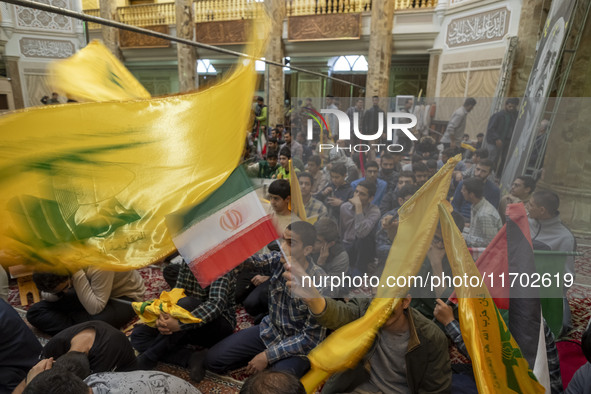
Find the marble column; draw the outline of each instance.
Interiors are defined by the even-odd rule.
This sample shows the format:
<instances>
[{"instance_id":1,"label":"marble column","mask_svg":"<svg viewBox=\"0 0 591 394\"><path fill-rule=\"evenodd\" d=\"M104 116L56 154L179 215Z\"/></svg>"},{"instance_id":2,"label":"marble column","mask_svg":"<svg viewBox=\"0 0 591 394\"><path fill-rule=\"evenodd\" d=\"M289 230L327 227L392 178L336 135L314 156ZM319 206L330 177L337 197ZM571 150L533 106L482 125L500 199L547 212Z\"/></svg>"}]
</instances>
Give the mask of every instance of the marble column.
<instances>
[{"instance_id":1,"label":"marble column","mask_svg":"<svg viewBox=\"0 0 591 394\"><path fill-rule=\"evenodd\" d=\"M591 236L591 134L588 129L591 122L591 78L589 78L589 65L591 61L591 18L588 17L581 40L556 116L552 125L545 156L543 178L538 184L538 188L555 190L561 199L560 205L561 219L576 235Z\"/></svg>"},{"instance_id":2,"label":"marble column","mask_svg":"<svg viewBox=\"0 0 591 394\"><path fill-rule=\"evenodd\" d=\"M366 85L366 104L371 107L371 96L377 96L383 98L388 97L388 92L392 47L392 31L395 1L374 1L372 4L370 30L370 40L368 54L368 69Z\"/></svg>"},{"instance_id":3,"label":"marble column","mask_svg":"<svg viewBox=\"0 0 591 394\"><path fill-rule=\"evenodd\" d=\"M428 51L430 56L429 60L429 64L427 85L426 92L424 97L429 98L434 98L436 95L436 91L439 68L440 57L443 50L439 49L432 49Z\"/></svg>"},{"instance_id":4,"label":"marble column","mask_svg":"<svg viewBox=\"0 0 591 394\"><path fill-rule=\"evenodd\" d=\"M522 3L518 34L518 41L511 75L511 79L507 97L523 97L528 80L532 69L536 54L536 48L542 28L547 16L550 1L546 0L524 0Z\"/></svg>"},{"instance_id":5,"label":"marble column","mask_svg":"<svg viewBox=\"0 0 591 394\"><path fill-rule=\"evenodd\" d=\"M25 104L23 90L23 85L21 81L18 62L19 58L18 56L10 56L3 55L6 66L7 77L10 78L15 109L20 109L25 107ZM37 106L37 103L33 104Z\"/></svg>"},{"instance_id":6,"label":"marble column","mask_svg":"<svg viewBox=\"0 0 591 394\"><path fill-rule=\"evenodd\" d=\"M284 102L285 92L283 71L283 67L271 66L267 65L265 75L265 89L268 99L268 106L269 126L273 126L279 123L284 124ZM282 38L283 28L283 24L286 17L286 4L285 0L265 0L265 6L266 10L271 20L271 27L268 46L265 55L266 59L281 63L284 56L284 50Z\"/></svg>"},{"instance_id":7,"label":"marble column","mask_svg":"<svg viewBox=\"0 0 591 394\"><path fill-rule=\"evenodd\" d=\"M119 37L117 28L101 25L101 30L102 40L105 45L119 60L123 61L123 56L119 46ZM102 0L99 2L100 6L100 17L116 21L118 20L117 11L117 0Z\"/></svg>"},{"instance_id":8,"label":"marble column","mask_svg":"<svg viewBox=\"0 0 591 394\"><path fill-rule=\"evenodd\" d=\"M180 92L186 92L194 89L198 87L197 68L196 63L197 59L195 47L184 44L177 43L177 56L178 66L179 86ZM176 18L176 27L177 37L190 40L194 40L195 23L194 25L192 0L175 0Z\"/></svg>"}]
</instances>

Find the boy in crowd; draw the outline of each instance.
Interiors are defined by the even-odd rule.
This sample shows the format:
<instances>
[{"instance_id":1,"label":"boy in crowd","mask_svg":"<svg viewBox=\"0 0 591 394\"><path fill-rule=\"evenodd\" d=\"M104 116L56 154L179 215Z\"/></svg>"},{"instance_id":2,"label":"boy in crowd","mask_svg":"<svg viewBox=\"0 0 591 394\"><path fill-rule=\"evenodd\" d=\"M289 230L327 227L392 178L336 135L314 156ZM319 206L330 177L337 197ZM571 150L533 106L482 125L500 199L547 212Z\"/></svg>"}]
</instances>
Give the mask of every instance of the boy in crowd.
<instances>
[{"instance_id":1,"label":"boy in crowd","mask_svg":"<svg viewBox=\"0 0 591 394\"><path fill-rule=\"evenodd\" d=\"M135 327L131 336L131 343L133 347L142 353L137 360L138 369L148 370L154 368L159 360L164 360L185 367L201 363L202 353L198 352L193 354L185 345L190 344L208 348L233 333L236 321L234 305L234 273L230 272L217 279L205 288L200 285L187 264L181 263L176 286L185 290L186 297L179 300L177 304L188 311L195 317L202 320L198 323L182 323L166 313L161 313L154 328L142 324Z\"/></svg>"},{"instance_id":2,"label":"boy in crowd","mask_svg":"<svg viewBox=\"0 0 591 394\"><path fill-rule=\"evenodd\" d=\"M378 392L387 393L407 392L416 393L450 393L452 376L447 341L444 333L432 322L410 307L411 296L407 295L399 304L379 331L371 349L356 367L334 375L325 383L322 393L374 393ZM324 297L312 289L307 289L300 294L311 313L325 327L335 330L363 316L372 301L370 298L354 298L347 303ZM302 288L296 285L299 280L297 271L291 270L284 274L287 284L297 294Z\"/></svg>"},{"instance_id":3,"label":"boy in crowd","mask_svg":"<svg viewBox=\"0 0 591 394\"><path fill-rule=\"evenodd\" d=\"M312 155L307 161L306 171L313 176L313 184L311 194L315 195L326 188L328 186L328 182L323 171L321 167L321 158L317 155Z\"/></svg>"},{"instance_id":4,"label":"boy in crowd","mask_svg":"<svg viewBox=\"0 0 591 394\"><path fill-rule=\"evenodd\" d=\"M248 166L247 171L250 176L255 176L259 178L271 179L273 175L277 171L278 167L278 153L274 150L269 150L266 155L266 160L262 160L257 163Z\"/></svg>"},{"instance_id":5,"label":"boy in crowd","mask_svg":"<svg viewBox=\"0 0 591 394\"><path fill-rule=\"evenodd\" d=\"M387 187L387 182L383 180L378 178L379 171L379 167L376 161L369 161L366 165L365 177L356 180L351 183L351 187L354 189L363 181L367 180L375 184L376 191L372 201L372 204L379 206L385 194Z\"/></svg>"},{"instance_id":6,"label":"boy in crowd","mask_svg":"<svg viewBox=\"0 0 591 394\"><path fill-rule=\"evenodd\" d=\"M340 211L340 226L341 238L346 249L349 254L350 263L356 274L362 274L367 272L368 266L368 262L372 261L375 256L375 232L380 216L379 208L371 203L376 190L375 185L369 180L365 180L358 184L355 190L354 195L350 200L342 205Z\"/></svg>"},{"instance_id":7,"label":"boy in crowd","mask_svg":"<svg viewBox=\"0 0 591 394\"><path fill-rule=\"evenodd\" d=\"M265 269L267 275L271 275L269 295L269 315L263 318L260 324L235 333L209 350L205 359L205 367L219 374L247 365L247 373L259 372L269 367L274 370L284 371L301 378L309 368L309 361L305 356L325 338L326 330L318 324L301 299L292 294L282 275L285 271L284 265L296 266L311 277L322 277L326 273L307 258L312 252L317 233L311 224L302 221L291 223L284 232L282 247L289 262L284 261L282 254L278 252L252 257L254 263Z\"/></svg>"},{"instance_id":8,"label":"boy in crowd","mask_svg":"<svg viewBox=\"0 0 591 394\"><path fill-rule=\"evenodd\" d=\"M137 271L118 272L106 271L93 267L89 267L78 271L71 275L62 275L46 272L33 273L33 280L46 300L33 304L27 313L27 320L35 327L51 335L55 334L75 324L92 320L98 320L105 321L118 329L130 321L135 315L129 302L143 300L145 289L143 280Z\"/></svg>"},{"instance_id":9,"label":"boy in crowd","mask_svg":"<svg viewBox=\"0 0 591 394\"><path fill-rule=\"evenodd\" d=\"M340 215L340 209L341 205L352 197L353 193L353 188L344 180L347 174L347 170L344 164L338 163L340 164L335 164L331 167L330 172L331 183L316 196L319 200L325 203L328 209L329 216L338 222Z\"/></svg>"},{"instance_id":10,"label":"boy in crowd","mask_svg":"<svg viewBox=\"0 0 591 394\"><path fill-rule=\"evenodd\" d=\"M321 202L313 197L311 193L314 181L312 175L309 173L305 172L298 175L298 179L301 193L307 218L311 218L314 217L318 218L323 217L329 215L326 206Z\"/></svg>"}]
</instances>

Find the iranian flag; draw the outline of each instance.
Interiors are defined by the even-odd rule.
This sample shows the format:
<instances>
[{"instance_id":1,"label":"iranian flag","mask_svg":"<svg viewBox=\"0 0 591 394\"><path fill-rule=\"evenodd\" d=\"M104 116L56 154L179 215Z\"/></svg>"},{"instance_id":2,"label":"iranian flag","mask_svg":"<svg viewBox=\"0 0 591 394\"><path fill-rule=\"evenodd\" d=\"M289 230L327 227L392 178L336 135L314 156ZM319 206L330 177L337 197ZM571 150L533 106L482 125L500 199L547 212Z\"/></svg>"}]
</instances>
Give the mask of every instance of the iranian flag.
<instances>
[{"instance_id":1,"label":"iranian flag","mask_svg":"<svg viewBox=\"0 0 591 394\"><path fill-rule=\"evenodd\" d=\"M221 186L200 204L166 216L166 223L177 249L203 288L234 268L270 242L279 238L269 215L265 212L253 187L243 168L239 166Z\"/></svg>"}]
</instances>

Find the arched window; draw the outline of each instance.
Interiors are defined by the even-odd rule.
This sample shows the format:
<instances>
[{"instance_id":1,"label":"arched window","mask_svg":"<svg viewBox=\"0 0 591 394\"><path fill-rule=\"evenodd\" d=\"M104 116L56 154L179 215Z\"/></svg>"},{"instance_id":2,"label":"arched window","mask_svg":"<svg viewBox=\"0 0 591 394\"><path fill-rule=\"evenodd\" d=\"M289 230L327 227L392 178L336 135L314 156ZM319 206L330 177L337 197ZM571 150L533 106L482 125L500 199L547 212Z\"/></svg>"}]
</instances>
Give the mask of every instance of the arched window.
<instances>
[{"instance_id":1,"label":"arched window","mask_svg":"<svg viewBox=\"0 0 591 394\"><path fill-rule=\"evenodd\" d=\"M199 59L197 62L197 70L198 74L207 75L215 75L217 74L217 70L215 68L211 63L209 59Z\"/></svg>"},{"instance_id":2,"label":"arched window","mask_svg":"<svg viewBox=\"0 0 591 394\"><path fill-rule=\"evenodd\" d=\"M332 72L354 72L368 72L368 64L365 56L361 55L348 55L346 56L341 56L333 58L329 60L328 64L331 68Z\"/></svg>"},{"instance_id":3,"label":"arched window","mask_svg":"<svg viewBox=\"0 0 591 394\"><path fill-rule=\"evenodd\" d=\"M255 63L255 71L260 72L264 72L266 67L266 66L265 62L258 60L256 60ZM264 59L266 58L261 58Z\"/></svg>"}]
</instances>

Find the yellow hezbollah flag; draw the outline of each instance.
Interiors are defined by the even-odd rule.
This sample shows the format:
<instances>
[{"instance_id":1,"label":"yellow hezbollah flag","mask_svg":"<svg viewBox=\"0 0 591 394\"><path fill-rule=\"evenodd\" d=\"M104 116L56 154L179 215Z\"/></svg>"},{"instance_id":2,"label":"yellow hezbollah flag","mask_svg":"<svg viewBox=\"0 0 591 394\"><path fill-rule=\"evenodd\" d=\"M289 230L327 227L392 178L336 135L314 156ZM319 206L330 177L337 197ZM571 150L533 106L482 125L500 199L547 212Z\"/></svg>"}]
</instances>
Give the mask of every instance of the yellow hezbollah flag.
<instances>
[{"instance_id":1,"label":"yellow hezbollah flag","mask_svg":"<svg viewBox=\"0 0 591 394\"><path fill-rule=\"evenodd\" d=\"M106 47L98 41L93 41L83 49L67 59L55 62L50 65L50 85L56 90L80 102L94 102L118 100L143 99L150 98L150 94Z\"/></svg>"},{"instance_id":2,"label":"yellow hezbollah flag","mask_svg":"<svg viewBox=\"0 0 591 394\"><path fill-rule=\"evenodd\" d=\"M537 380L499 313L485 285L479 283L473 287L469 281L468 286L455 287L459 302L459 315L463 338L472 361L474 373L479 393L544 393L545 389ZM446 252L454 276L481 278L480 273L476 266L463 238L450 213L453 207L446 201L439 205L439 213Z\"/></svg>"},{"instance_id":3,"label":"yellow hezbollah flag","mask_svg":"<svg viewBox=\"0 0 591 394\"><path fill-rule=\"evenodd\" d=\"M296 215L303 221L313 224L317 221L318 217L316 216L309 218L307 216L301 193L299 182L292 160L290 158L289 162L290 178L290 188L291 192L290 207L291 211Z\"/></svg>"},{"instance_id":4,"label":"yellow hezbollah flag","mask_svg":"<svg viewBox=\"0 0 591 394\"><path fill-rule=\"evenodd\" d=\"M81 103L25 109L0 118L0 233L1 261L3 265L22 263L33 264L35 269L72 272L84 266L96 266L106 270L123 271L142 267L173 252L175 248L166 229L165 215L201 201L224 182L237 166L241 156L256 78L253 59L242 59L233 74L214 87L198 92L161 98L116 102ZM255 54L260 54L262 43L259 39Z\"/></svg>"},{"instance_id":5,"label":"yellow hezbollah flag","mask_svg":"<svg viewBox=\"0 0 591 394\"><path fill-rule=\"evenodd\" d=\"M170 315L174 318L185 324L198 323L202 322L202 319L194 317L189 311L177 305L177 303L180 299L185 297L184 289L180 288L175 288L170 291L166 291L162 292L159 298L150 301L140 302L133 302L132 307L142 322L151 327L155 327L159 316L163 312Z\"/></svg>"},{"instance_id":6,"label":"yellow hezbollah flag","mask_svg":"<svg viewBox=\"0 0 591 394\"><path fill-rule=\"evenodd\" d=\"M378 331L396 307L401 297L406 297L409 288L387 288L386 279L389 275L409 277L416 274L422 265L436 229L438 220L438 203L446 198L453 170L461 157L459 155L451 159L408 200L399 210L399 227L388 256L376 298L372 302L365 315L359 319L339 329L332 334L308 355L312 369L301 379L308 393L312 392L332 374L355 366L367 352L374 341Z\"/></svg>"}]
</instances>

